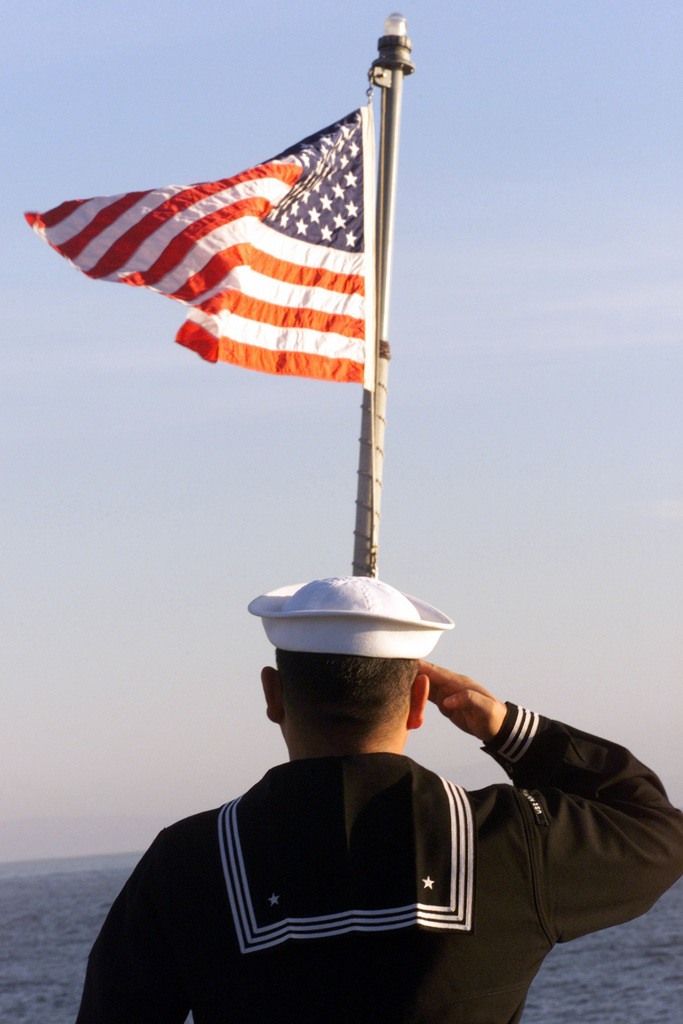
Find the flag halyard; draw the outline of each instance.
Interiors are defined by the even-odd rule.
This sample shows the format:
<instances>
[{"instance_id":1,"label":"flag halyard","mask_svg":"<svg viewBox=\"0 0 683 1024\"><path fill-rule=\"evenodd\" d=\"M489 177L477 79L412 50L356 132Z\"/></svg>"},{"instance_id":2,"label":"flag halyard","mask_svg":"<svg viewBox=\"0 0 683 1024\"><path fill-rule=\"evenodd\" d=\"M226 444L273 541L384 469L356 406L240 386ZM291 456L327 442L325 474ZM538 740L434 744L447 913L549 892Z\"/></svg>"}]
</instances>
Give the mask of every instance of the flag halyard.
<instances>
[{"instance_id":1,"label":"flag halyard","mask_svg":"<svg viewBox=\"0 0 683 1024\"><path fill-rule=\"evenodd\" d=\"M374 387L375 312L374 211L374 138L370 107L362 108L261 165L221 181L63 203L45 214L25 214L29 223L38 234L87 276L153 289L188 306L188 316L175 339L210 361L225 361L266 372L363 383L366 388Z\"/></svg>"}]
</instances>

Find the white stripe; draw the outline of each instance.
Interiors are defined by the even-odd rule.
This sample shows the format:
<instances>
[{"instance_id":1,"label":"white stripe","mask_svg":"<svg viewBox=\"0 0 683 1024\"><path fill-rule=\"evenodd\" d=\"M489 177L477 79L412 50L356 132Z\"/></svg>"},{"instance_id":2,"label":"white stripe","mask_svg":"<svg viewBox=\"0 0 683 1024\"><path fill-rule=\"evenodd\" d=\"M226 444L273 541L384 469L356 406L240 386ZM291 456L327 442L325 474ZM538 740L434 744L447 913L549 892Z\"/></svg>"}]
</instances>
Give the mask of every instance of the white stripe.
<instances>
[{"instance_id":1,"label":"white stripe","mask_svg":"<svg viewBox=\"0 0 683 1024\"><path fill-rule=\"evenodd\" d=\"M520 760L526 752L536 734L540 720L538 714L532 712L532 721L526 739L521 748L515 751L512 759L516 761Z\"/></svg>"},{"instance_id":2,"label":"white stripe","mask_svg":"<svg viewBox=\"0 0 683 1024\"><path fill-rule=\"evenodd\" d=\"M351 338L331 332L324 333L308 328L285 328L246 319L224 310L214 315L209 315L198 309L190 308L187 319L196 323L217 339L221 337L247 345L253 345L273 351L291 351L352 360L362 364L364 357L364 343L362 339Z\"/></svg>"},{"instance_id":3,"label":"white stripe","mask_svg":"<svg viewBox=\"0 0 683 1024\"><path fill-rule=\"evenodd\" d=\"M351 922L325 931L320 932L313 936L301 934L284 934L266 941L260 940L254 940L247 946L241 948L241 952L248 953L266 949L284 942L291 938L303 939L310 938L320 938L331 937L353 932L389 931L409 927L418 923L422 923L427 927L436 927L428 922L420 922L417 916L414 918L388 923L380 929L375 925L366 925L355 922ZM440 929L460 928L459 926L439 925Z\"/></svg>"},{"instance_id":4,"label":"white stripe","mask_svg":"<svg viewBox=\"0 0 683 1024\"><path fill-rule=\"evenodd\" d=\"M285 282L260 273L249 266L241 266L233 269L215 286L189 302L182 300L183 304L195 306L202 305L221 292L233 289L260 300L273 302L277 305L295 308L309 308L323 312L344 315L360 319L366 319L367 297L358 292L346 293L324 287Z\"/></svg>"},{"instance_id":5,"label":"white stripe","mask_svg":"<svg viewBox=\"0 0 683 1024\"><path fill-rule=\"evenodd\" d=\"M240 916L233 884L229 858L233 855L225 847L230 841L231 831L227 828L226 818L240 800L236 800L222 808L218 820L219 843L221 858L229 901L241 951L245 951L244 937L240 922Z\"/></svg>"},{"instance_id":6,"label":"white stripe","mask_svg":"<svg viewBox=\"0 0 683 1024\"><path fill-rule=\"evenodd\" d=\"M53 245L57 246L69 240L86 228L101 210L124 198L131 193L124 193L116 195L93 198L82 203L68 216L52 227L46 230L47 239ZM171 186L165 191L171 196L182 190L182 186ZM157 205L164 201L168 196L164 194Z\"/></svg>"},{"instance_id":7,"label":"white stripe","mask_svg":"<svg viewBox=\"0 0 683 1024\"><path fill-rule=\"evenodd\" d=\"M463 852L463 862L461 870L462 876L462 884L465 903L462 913L463 918L469 929L472 924L473 912L474 884L475 829L472 809L465 790L458 786L451 784L461 807L461 841L465 848ZM462 822L466 826L462 835Z\"/></svg>"},{"instance_id":8,"label":"white stripe","mask_svg":"<svg viewBox=\"0 0 683 1024\"><path fill-rule=\"evenodd\" d=\"M319 287L283 282L257 272L248 266L239 266L230 271L217 286L199 296L186 305L198 305L206 302L215 295L228 290L238 291L248 297L287 308L304 308L330 314L343 315L362 320L365 315L365 297L357 294L346 294Z\"/></svg>"},{"instance_id":9,"label":"white stripe","mask_svg":"<svg viewBox=\"0 0 683 1024\"><path fill-rule=\"evenodd\" d=\"M143 270L152 265L171 241L191 224L207 215L242 199L263 196L275 206L293 186L274 178L258 178L249 180L207 196L161 223L159 229L143 243L134 255L135 266L127 270ZM84 270L90 270L107 250L131 227L149 213L180 193L197 186L178 185L149 191L89 243L77 257L77 265ZM101 211L126 197L130 192L117 195L93 198L82 203L67 217L43 232L49 242L55 246L62 245L85 229ZM102 239L98 250L93 244Z\"/></svg>"},{"instance_id":10,"label":"white stripe","mask_svg":"<svg viewBox=\"0 0 683 1024\"><path fill-rule=\"evenodd\" d=\"M457 885L457 907L456 904L456 890L452 888L451 905L456 911L458 918L462 919L469 929L471 924L473 905L474 838L474 827L471 806L464 790L450 782L441 779L449 795L449 800L453 798L458 822L453 824L453 834L458 840L457 854L452 861L458 870Z\"/></svg>"},{"instance_id":11,"label":"white stripe","mask_svg":"<svg viewBox=\"0 0 683 1024\"><path fill-rule=\"evenodd\" d=\"M259 929L249 936L242 936L243 940L240 944L243 952L247 952L281 943L291 938L304 939L323 938L346 933L350 931L383 931L406 927L417 924L436 929L455 930L469 930L462 922L442 914L428 914L423 912L416 906L406 913L400 914L386 914L371 921L364 915L357 912L351 914L339 915L334 919L322 918L304 922L293 919L287 919L279 923L277 930L272 927Z\"/></svg>"},{"instance_id":12,"label":"white stripe","mask_svg":"<svg viewBox=\"0 0 683 1024\"><path fill-rule=\"evenodd\" d=\"M528 748L538 729L539 719L538 714L519 707L513 728L507 740L498 752L500 756L510 761L518 761Z\"/></svg>"},{"instance_id":13,"label":"white stripe","mask_svg":"<svg viewBox=\"0 0 683 1024\"><path fill-rule=\"evenodd\" d=\"M511 732L508 738L498 752L500 756L507 757L507 752L510 747L516 740L517 732L520 727L524 717L524 709L518 706L516 719Z\"/></svg>"},{"instance_id":14,"label":"white stripe","mask_svg":"<svg viewBox=\"0 0 683 1024\"><path fill-rule=\"evenodd\" d=\"M514 742L508 742L508 746L507 757L511 760L516 760L516 753L526 736L531 722L531 714L527 709L523 709L523 719L519 729L516 734Z\"/></svg>"},{"instance_id":15,"label":"white stripe","mask_svg":"<svg viewBox=\"0 0 683 1024\"><path fill-rule=\"evenodd\" d=\"M153 290L170 296L184 286L191 277L203 270L215 255L233 246L246 243L253 243L254 232L260 221L252 216L245 216L220 226L205 235L193 245L179 262L163 277L155 284L146 286ZM137 269L134 265L135 260L131 259L122 270L112 275L107 279L117 279L128 273L133 273ZM204 301L212 292L207 292L196 298L193 302ZM164 250L165 244L149 263L150 267ZM214 292L222 290L220 286Z\"/></svg>"},{"instance_id":16,"label":"white stripe","mask_svg":"<svg viewBox=\"0 0 683 1024\"><path fill-rule=\"evenodd\" d=\"M178 264L155 284L146 287L170 296L184 286L190 277L202 270L215 255L233 246L246 243L277 260L283 260L295 265L325 270L344 275L362 275L364 268L363 254L345 252L288 238L250 215L219 227L207 234L191 248ZM138 256L144 245L122 269L101 279L117 281L127 274L148 269L157 259L160 252L143 265L138 264ZM224 288L221 284L193 300L193 303L200 302Z\"/></svg>"},{"instance_id":17,"label":"white stripe","mask_svg":"<svg viewBox=\"0 0 683 1024\"><path fill-rule=\"evenodd\" d=\"M381 920L369 921L361 916L351 916L344 919L339 918L336 923L324 924L318 927L307 925L296 926L287 921L288 927L275 933L266 929L259 929L259 933L247 938L241 952L250 952L270 947L291 939L316 939L340 935L352 931L361 932L384 931L408 927L418 924L440 930L469 930L460 922L448 919L443 915L427 915L414 908L408 915L390 915Z\"/></svg>"},{"instance_id":18,"label":"white stripe","mask_svg":"<svg viewBox=\"0 0 683 1024\"><path fill-rule=\"evenodd\" d=\"M369 104L361 109L363 149L364 231L364 263L361 272L365 276L366 308L366 354L363 387L371 392L375 386L377 352L376 341L375 271L376 264L375 247L375 137L372 108Z\"/></svg>"},{"instance_id":19,"label":"white stripe","mask_svg":"<svg viewBox=\"0 0 683 1024\"><path fill-rule=\"evenodd\" d=\"M245 907L245 897L243 887L240 883L240 875L236 859L239 855L239 844L236 840L236 812L237 802L233 802L226 823L228 827L229 858L231 870L231 876L234 881L234 901L237 907L240 925L241 943L246 943L249 930L249 924L247 911ZM238 917L236 915L235 920L237 924Z\"/></svg>"},{"instance_id":20,"label":"white stripe","mask_svg":"<svg viewBox=\"0 0 683 1024\"><path fill-rule=\"evenodd\" d=\"M431 916L438 918L436 911L450 908L436 908L421 904L412 904L404 907L378 910L369 910L355 909L327 915L320 915L312 918L294 917L285 918L273 924L259 927L254 923L254 934L273 934L283 931L300 933L311 932L317 932L330 926L346 922L363 922L369 926L374 924L403 919L415 920L417 916L423 916L422 910L432 911Z\"/></svg>"},{"instance_id":21,"label":"white stripe","mask_svg":"<svg viewBox=\"0 0 683 1024\"><path fill-rule=\"evenodd\" d=\"M242 904L246 911L243 917L243 923L246 929L249 933L253 933L257 926L255 915L252 903L241 845L239 841L239 837L235 807L231 816L232 834L232 840L235 848L238 865L238 881L240 888Z\"/></svg>"},{"instance_id":22,"label":"white stripe","mask_svg":"<svg viewBox=\"0 0 683 1024\"><path fill-rule=\"evenodd\" d=\"M184 232L192 224L210 214L230 207L239 200L256 197L263 197L274 203L278 202L292 187L276 179L266 178L247 181L202 198L160 223L159 227L132 255L125 266L106 279L118 279L122 273L148 270L173 239ZM142 198L108 227L93 238L77 257L77 265L86 272L92 269L100 259L124 234L176 192L167 189L156 191Z\"/></svg>"},{"instance_id":23,"label":"white stripe","mask_svg":"<svg viewBox=\"0 0 683 1024\"><path fill-rule=\"evenodd\" d=\"M522 755L523 751L527 749L530 742L536 732L538 715L525 709L524 714L524 722L519 734L516 742L509 751L508 756L510 760L517 761Z\"/></svg>"},{"instance_id":24,"label":"white stripe","mask_svg":"<svg viewBox=\"0 0 683 1024\"><path fill-rule=\"evenodd\" d=\"M103 279L116 281L126 274L149 269L177 237L181 235L193 224L205 217L221 210L227 210L238 201L251 198L264 198L275 206L292 187L276 179L251 180L204 198L162 223L158 229L144 241L121 268ZM214 254L227 246L221 243L220 232L225 232L229 236L231 226L243 220L256 219L252 217L239 217L237 222L233 221L206 234L196 241L178 266L189 259L194 261L186 277L195 273L205 265ZM180 285L168 286L154 285L155 290L166 292L175 290ZM183 284L186 278L181 276L179 280Z\"/></svg>"},{"instance_id":25,"label":"white stripe","mask_svg":"<svg viewBox=\"0 0 683 1024\"><path fill-rule=\"evenodd\" d=\"M363 253L348 252L292 238L277 231L261 221L256 221L254 225L254 233L249 239L256 248L279 260L290 262L300 266L325 269L334 273L363 276L365 266Z\"/></svg>"},{"instance_id":26,"label":"white stripe","mask_svg":"<svg viewBox=\"0 0 683 1024\"><path fill-rule=\"evenodd\" d=\"M448 799L450 815L451 841L452 845L456 838L460 839L457 829L455 798L455 794L452 785L442 778L441 780L445 790ZM458 889L458 883L459 879L455 870L459 868L460 848L451 851L451 872L450 895L449 905L451 910L455 908Z\"/></svg>"}]
</instances>

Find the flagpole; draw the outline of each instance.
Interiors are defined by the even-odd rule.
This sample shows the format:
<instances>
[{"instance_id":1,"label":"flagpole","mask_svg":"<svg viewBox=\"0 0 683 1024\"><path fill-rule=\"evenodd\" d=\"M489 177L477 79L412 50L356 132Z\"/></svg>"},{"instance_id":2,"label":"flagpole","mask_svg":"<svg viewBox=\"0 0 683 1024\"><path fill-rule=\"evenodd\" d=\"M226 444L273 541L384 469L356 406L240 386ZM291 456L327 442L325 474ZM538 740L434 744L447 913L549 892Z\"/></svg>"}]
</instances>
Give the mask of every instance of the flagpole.
<instances>
[{"instance_id":1,"label":"flagpole","mask_svg":"<svg viewBox=\"0 0 683 1024\"><path fill-rule=\"evenodd\" d=\"M378 178L376 234L376 266L377 320L375 362L375 383L373 391L364 390L363 395L354 541L353 575L372 577L377 576L377 563L386 413L388 367L390 356L388 329L399 136L403 78L415 70L410 58L411 42L407 35L406 21L401 14L392 14L385 21L384 34L378 41L379 56L373 63L369 74L371 83L382 88L380 143Z\"/></svg>"}]
</instances>

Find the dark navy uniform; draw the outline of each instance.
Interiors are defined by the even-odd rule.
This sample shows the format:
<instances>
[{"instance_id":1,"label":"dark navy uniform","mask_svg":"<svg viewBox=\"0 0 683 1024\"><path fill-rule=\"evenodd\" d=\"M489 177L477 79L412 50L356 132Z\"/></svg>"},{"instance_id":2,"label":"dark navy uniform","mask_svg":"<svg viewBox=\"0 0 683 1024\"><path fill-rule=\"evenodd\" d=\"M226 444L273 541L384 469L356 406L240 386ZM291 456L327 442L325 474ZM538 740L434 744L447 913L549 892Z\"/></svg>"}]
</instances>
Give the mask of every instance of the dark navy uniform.
<instances>
[{"instance_id":1,"label":"dark navy uniform","mask_svg":"<svg viewBox=\"0 0 683 1024\"><path fill-rule=\"evenodd\" d=\"M671 806L658 779L625 749L510 705L502 730L485 748L508 772L513 782L468 793L401 755L378 753L295 761L276 767L238 801L182 821L161 833L142 860L112 908L90 957L78 1024L182 1024L191 1008L196 1024L358 1024L383 1022L419 1024L512 1024L520 1020L527 989L553 943L623 922L643 913L683 873L683 815Z\"/></svg>"}]
</instances>

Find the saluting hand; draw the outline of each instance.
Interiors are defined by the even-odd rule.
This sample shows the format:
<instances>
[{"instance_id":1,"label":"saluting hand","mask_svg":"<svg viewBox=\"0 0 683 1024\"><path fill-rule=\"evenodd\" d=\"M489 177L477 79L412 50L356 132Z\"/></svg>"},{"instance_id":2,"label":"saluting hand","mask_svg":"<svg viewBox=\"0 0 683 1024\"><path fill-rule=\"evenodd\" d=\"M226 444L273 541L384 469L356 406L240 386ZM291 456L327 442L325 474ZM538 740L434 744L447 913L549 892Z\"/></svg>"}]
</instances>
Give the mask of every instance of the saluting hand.
<instances>
[{"instance_id":1,"label":"saluting hand","mask_svg":"<svg viewBox=\"0 0 683 1024\"><path fill-rule=\"evenodd\" d=\"M485 742L491 740L500 729L507 713L507 706L474 680L425 661L420 661L419 672L428 675L430 682L429 699L436 704L440 711L459 728Z\"/></svg>"}]
</instances>

